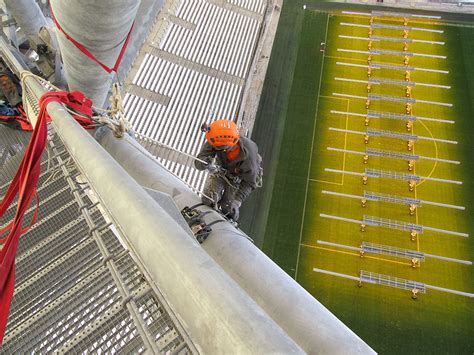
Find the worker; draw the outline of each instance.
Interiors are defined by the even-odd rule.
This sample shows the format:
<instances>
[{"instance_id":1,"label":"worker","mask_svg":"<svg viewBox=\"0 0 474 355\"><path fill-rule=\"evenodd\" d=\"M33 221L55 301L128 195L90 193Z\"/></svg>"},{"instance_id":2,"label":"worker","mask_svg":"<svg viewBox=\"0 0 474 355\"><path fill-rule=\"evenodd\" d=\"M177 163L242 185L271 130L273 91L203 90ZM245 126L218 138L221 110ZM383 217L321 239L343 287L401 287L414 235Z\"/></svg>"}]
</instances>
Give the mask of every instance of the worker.
<instances>
[{"instance_id":1,"label":"worker","mask_svg":"<svg viewBox=\"0 0 474 355\"><path fill-rule=\"evenodd\" d=\"M21 92L21 87L16 79L6 67L3 63L0 62L0 100L1 100L7 103L12 107L15 107L22 103Z\"/></svg>"},{"instance_id":2,"label":"worker","mask_svg":"<svg viewBox=\"0 0 474 355\"><path fill-rule=\"evenodd\" d=\"M3 62L0 61L0 124L3 124L11 128L20 130L31 131L32 127L30 123L27 119L22 107L21 86L14 76L6 67Z\"/></svg>"},{"instance_id":3,"label":"worker","mask_svg":"<svg viewBox=\"0 0 474 355\"><path fill-rule=\"evenodd\" d=\"M251 140L240 135L239 131L235 123L229 120L223 119L216 121L209 125L203 124L201 130L206 133L206 141L197 156L199 160L195 160L195 165L198 170L208 170L210 174L204 188L202 201L205 205L211 206L219 210L226 216L234 221L238 220L240 207L254 189L261 186L262 177L261 158L259 154L257 145Z\"/></svg>"}]
</instances>

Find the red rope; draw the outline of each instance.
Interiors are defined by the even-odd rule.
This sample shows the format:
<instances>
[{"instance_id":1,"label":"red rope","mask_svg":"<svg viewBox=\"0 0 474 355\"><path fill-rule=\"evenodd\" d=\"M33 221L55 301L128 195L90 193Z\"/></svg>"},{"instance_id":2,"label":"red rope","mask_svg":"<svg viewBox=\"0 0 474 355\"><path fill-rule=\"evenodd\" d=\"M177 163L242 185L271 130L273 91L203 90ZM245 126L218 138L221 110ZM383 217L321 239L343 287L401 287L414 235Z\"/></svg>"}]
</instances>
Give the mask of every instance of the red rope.
<instances>
[{"instance_id":1,"label":"red rope","mask_svg":"<svg viewBox=\"0 0 474 355\"><path fill-rule=\"evenodd\" d=\"M47 137L47 123L51 120L45 108L51 102L64 103L70 108L84 116L92 117L92 102L82 92L48 92L43 95L39 101L40 113L24 156L8 190L0 204L0 218L4 214L13 202L14 198L18 195L17 209L12 222L0 231L0 235L7 231L11 232L8 236L1 239L3 247L0 251L0 346L2 343L14 289L15 277L15 258L20 238L30 227L22 229L22 225L25 214L33 199L37 194L37 185L40 173L41 158L46 145ZM92 124L92 120L83 117L73 116L83 127ZM32 223L36 222L37 209L32 219Z\"/></svg>"},{"instance_id":2,"label":"red rope","mask_svg":"<svg viewBox=\"0 0 474 355\"><path fill-rule=\"evenodd\" d=\"M105 64L101 62L83 45L77 41L67 33L64 30L60 25L54 15L51 3L50 7L53 20L58 28L65 36L68 40L74 44L76 48L77 48L92 60L99 64L109 75L113 71L117 72L130 38L134 27L134 21L131 27L123 44L121 50L115 63L112 69Z\"/></svg>"}]
</instances>

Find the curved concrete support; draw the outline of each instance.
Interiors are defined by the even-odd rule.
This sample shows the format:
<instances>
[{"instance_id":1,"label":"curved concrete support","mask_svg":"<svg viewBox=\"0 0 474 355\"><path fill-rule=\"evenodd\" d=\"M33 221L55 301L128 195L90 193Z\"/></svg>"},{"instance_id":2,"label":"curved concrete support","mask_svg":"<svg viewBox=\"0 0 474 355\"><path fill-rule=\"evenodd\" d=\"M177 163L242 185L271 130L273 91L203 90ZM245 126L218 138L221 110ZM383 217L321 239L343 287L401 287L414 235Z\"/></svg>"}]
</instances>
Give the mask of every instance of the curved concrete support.
<instances>
[{"instance_id":1,"label":"curved concrete support","mask_svg":"<svg viewBox=\"0 0 474 355\"><path fill-rule=\"evenodd\" d=\"M273 353L298 354L303 352L290 337L234 282L160 205L103 149L86 130L79 126L62 105L54 102L48 104L47 110L52 119L53 126L75 161L90 183L102 203L126 239L128 245L134 255L146 268L152 279L158 286L179 316L201 353L220 354L229 352L247 354L268 354ZM27 77L26 81L30 89L39 97L44 90L34 79Z\"/></svg>"},{"instance_id":2,"label":"curved concrete support","mask_svg":"<svg viewBox=\"0 0 474 355\"><path fill-rule=\"evenodd\" d=\"M340 354L354 353L371 354L375 353L371 348L263 253L246 238L245 234L228 223L220 223L213 226L213 232L201 246L262 308L271 317L291 336L302 349L309 353ZM121 164L123 168L143 186L169 194L180 208L200 203L200 198L187 188L185 184L171 174L130 136L118 141L109 129L101 129L96 135L100 144ZM218 213L206 206L199 207L199 209L211 212L205 216L206 223L222 218Z\"/></svg>"},{"instance_id":3,"label":"curved concrete support","mask_svg":"<svg viewBox=\"0 0 474 355\"><path fill-rule=\"evenodd\" d=\"M23 31L28 38L34 40L37 44L39 41L39 32L41 28L47 25L46 20L41 10L35 0L4 0L6 6L15 19L19 26Z\"/></svg>"},{"instance_id":4,"label":"curved concrete support","mask_svg":"<svg viewBox=\"0 0 474 355\"><path fill-rule=\"evenodd\" d=\"M71 1L51 0L51 5L56 19L65 32L86 48L101 62L108 66L113 67L131 27L139 6L140 0L77 0ZM93 102L95 106L103 107L111 84L112 76L96 63L79 50L73 43L68 40L62 32L58 31L59 43L64 64L66 78L70 90L79 90L85 93Z\"/></svg>"}]
</instances>

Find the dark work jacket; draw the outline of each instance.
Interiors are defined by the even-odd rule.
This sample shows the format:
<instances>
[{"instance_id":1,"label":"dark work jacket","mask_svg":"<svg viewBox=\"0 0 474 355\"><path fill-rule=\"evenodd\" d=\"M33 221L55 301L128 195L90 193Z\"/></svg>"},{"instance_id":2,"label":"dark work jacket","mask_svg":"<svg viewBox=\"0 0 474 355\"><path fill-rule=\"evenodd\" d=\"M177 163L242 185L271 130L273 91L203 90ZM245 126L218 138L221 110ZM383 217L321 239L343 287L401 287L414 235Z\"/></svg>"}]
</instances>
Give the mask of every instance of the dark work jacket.
<instances>
[{"instance_id":1,"label":"dark work jacket","mask_svg":"<svg viewBox=\"0 0 474 355\"><path fill-rule=\"evenodd\" d=\"M218 165L227 170L228 174L240 177L241 178L241 182L235 194L236 198L242 202L249 196L253 189L257 188L257 181L261 162L261 158L259 154L257 145L251 140L245 137L241 137L239 141L240 147L240 152L236 159L232 161L229 161L225 151L219 151L214 149L211 145L206 142L197 156L200 159L209 162L215 157ZM198 161L195 161L195 165L198 170L204 170L206 165Z\"/></svg>"}]
</instances>

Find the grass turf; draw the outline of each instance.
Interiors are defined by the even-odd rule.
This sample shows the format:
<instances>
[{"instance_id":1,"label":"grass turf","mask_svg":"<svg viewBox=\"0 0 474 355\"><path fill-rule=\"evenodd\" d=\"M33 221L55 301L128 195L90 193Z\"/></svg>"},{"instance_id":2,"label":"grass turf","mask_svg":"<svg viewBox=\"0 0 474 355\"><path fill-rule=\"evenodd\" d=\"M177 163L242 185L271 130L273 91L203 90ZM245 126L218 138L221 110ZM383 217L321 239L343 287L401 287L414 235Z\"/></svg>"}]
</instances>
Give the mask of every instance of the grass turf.
<instances>
[{"instance_id":1,"label":"grass turf","mask_svg":"<svg viewBox=\"0 0 474 355\"><path fill-rule=\"evenodd\" d=\"M365 147L361 136L328 131L329 126L364 131L363 119L331 114L330 110L366 112L363 100L336 99L332 92L367 95L364 84L334 82L334 76L366 80L366 70L335 65L337 61L365 64L367 57L362 54L340 53L337 48L351 48L363 50L367 43L339 39L338 33L367 37L367 29L340 27L340 21L367 23L367 18L329 17L327 12L305 11L301 30L297 31L298 54L290 92L288 87L279 89L282 96L289 95L287 109L278 120L284 127L281 146L274 155L277 160L275 179L270 193L271 203L266 221L260 229L264 236L263 250L285 270L297 280L376 350L383 353L421 352L472 353L472 299L431 291L414 302L405 291L374 285L365 285L361 290L351 281L314 273L313 266L356 276L360 269L416 280L429 284L473 292L472 266L429 260L419 269L414 270L400 260L380 257L387 260L361 259L349 251L335 248L320 249L316 243L317 239L355 246L364 240L469 260L473 254L473 244L463 238L426 232L417 243L410 242L407 232L371 228L365 233L359 233L358 225L319 218L319 212L359 219L365 214L390 218L473 234L474 222L468 217L474 201L473 188L470 178L474 170L469 154L471 150L470 139L474 134L473 125L469 122L472 112L473 49L472 29L465 27L441 26L445 34L420 34L418 38L447 41L446 46L434 49L432 45L419 44L410 46L412 51L448 55L448 60L413 58L410 63L418 67L450 70L450 75L416 72L412 76L414 81L452 85L452 90L414 88L414 98L453 103L453 108L414 104L414 115L456 120L456 125L415 122L414 134L458 140L459 144L453 147L444 143L416 142L415 154L463 161L461 166L452 166L445 163L421 162L416 165L416 174L464 181L462 187L425 181L415 188L417 198L466 206L468 211L454 211L439 207L422 206L415 217L409 217L407 207L372 202L362 211L359 201L322 195L322 189L360 195L364 189L413 197L405 182L373 179L364 187L358 177L323 172L325 167L361 172L365 167L358 156L326 151L327 146L363 151ZM406 161L370 158L368 167L406 172ZM371 138L369 147L389 149L407 153L405 142L384 138ZM370 127L404 132L403 122L386 120L372 120ZM385 85L373 88L372 92L403 97L405 88ZM404 112L403 104L374 102L370 109ZM375 77L403 79L403 72L381 70L374 73ZM373 60L400 64L401 57L374 56ZM326 40L327 44L323 70L319 43ZM269 71L280 60L273 52ZM395 31L383 30L383 35L401 36ZM396 44L384 43L383 48L398 49ZM282 18L295 8L283 8ZM265 115L265 102L260 108L260 115ZM281 36L280 26L276 44Z\"/></svg>"}]
</instances>

